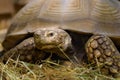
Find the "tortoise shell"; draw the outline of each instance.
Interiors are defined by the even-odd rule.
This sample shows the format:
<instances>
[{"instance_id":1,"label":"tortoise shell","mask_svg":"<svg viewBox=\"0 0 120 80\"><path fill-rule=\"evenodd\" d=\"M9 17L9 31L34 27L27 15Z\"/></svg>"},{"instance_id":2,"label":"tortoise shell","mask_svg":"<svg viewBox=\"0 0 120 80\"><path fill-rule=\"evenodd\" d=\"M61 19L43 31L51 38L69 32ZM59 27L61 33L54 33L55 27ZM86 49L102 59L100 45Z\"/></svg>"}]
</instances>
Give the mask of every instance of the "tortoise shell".
<instances>
[{"instance_id":1,"label":"tortoise shell","mask_svg":"<svg viewBox=\"0 0 120 80\"><path fill-rule=\"evenodd\" d=\"M120 44L119 39L120 41L120 2L117 0L31 0L24 8L19 11L13 19L10 27L8 30L5 40L3 41L3 45L6 50L7 50L13 47L19 43L26 38L30 36L37 30L41 28L53 27L54 28L60 28L65 30L69 30L76 31L80 33L87 34L101 34L106 35L116 40L117 43Z\"/></svg>"}]
</instances>

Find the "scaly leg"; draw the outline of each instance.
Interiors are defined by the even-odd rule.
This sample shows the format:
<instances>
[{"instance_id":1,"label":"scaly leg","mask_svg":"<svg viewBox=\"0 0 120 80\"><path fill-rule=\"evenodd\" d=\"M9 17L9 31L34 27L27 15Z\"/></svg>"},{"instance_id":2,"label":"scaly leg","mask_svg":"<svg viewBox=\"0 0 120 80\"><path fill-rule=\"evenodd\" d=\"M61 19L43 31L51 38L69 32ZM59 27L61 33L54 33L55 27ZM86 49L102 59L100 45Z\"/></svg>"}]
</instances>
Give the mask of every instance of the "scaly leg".
<instances>
[{"instance_id":1,"label":"scaly leg","mask_svg":"<svg viewBox=\"0 0 120 80\"><path fill-rule=\"evenodd\" d=\"M2 61L5 62L10 58L14 59L15 60L19 59L20 60L22 61L34 63L38 60L40 60L44 58L45 57L45 53L44 53L41 51L35 48L34 40L31 36L31 38L29 38L25 40L19 44L15 47L6 52L2 57Z\"/></svg>"},{"instance_id":2,"label":"scaly leg","mask_svg":"<svg viewBox=\"0 0 120 80\"><path fill-rule=\"evenodd\" d=\"M106 36L100 35L93 35L88 41L86 44L86 48L85 46L86 50L88 59L88 61L97 66L102 70L104 70L108 72L109 73L116 74L120 73L120 54L116 47L115 46L111 39Z\"/></svg>"}]
</instances>

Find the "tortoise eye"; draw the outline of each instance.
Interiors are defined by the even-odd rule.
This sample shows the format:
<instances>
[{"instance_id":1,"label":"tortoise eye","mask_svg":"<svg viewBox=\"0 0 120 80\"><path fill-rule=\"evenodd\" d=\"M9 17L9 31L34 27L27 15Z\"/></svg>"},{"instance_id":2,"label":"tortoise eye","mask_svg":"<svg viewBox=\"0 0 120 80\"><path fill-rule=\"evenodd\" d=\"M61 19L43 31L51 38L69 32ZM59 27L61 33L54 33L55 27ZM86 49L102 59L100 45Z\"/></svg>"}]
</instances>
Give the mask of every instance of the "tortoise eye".
<instances>
[{"instance_id":1,"label":"tortoise eye","mask_svg":"<svg viewBox=\"0 0 120 80\"><path fill-rule=\"evenodd\" d=\"M55 34L53 33L49 33L48 36L51 37Z\"/></svg>"},{"instance_id":2,"label":"tortoise eye","mask_svg":"<svg viewBox=\"0 0 120 80\"><path fill-rule=\"evenodd\" d=\"M54 32L49 32L45 35L48 37L53 37L55 35Z\"/></svg>"}]
</instances>

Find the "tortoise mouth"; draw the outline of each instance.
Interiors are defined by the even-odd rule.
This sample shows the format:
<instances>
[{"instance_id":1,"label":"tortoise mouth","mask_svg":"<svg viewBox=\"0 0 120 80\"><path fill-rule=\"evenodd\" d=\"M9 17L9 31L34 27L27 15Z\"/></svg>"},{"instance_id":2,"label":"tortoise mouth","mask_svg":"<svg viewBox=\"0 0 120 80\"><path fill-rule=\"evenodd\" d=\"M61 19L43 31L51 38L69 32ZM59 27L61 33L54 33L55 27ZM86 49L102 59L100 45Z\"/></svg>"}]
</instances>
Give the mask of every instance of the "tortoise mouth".
<instances>
[{"instance_id":1,"label":"tortoise mouth","mask_svg":"<svg viewBox=\"0 0 120 80\"><path fill-rule=\"evenodd\" d=\"M46 44L40 47L40 50L53 50L58 49L62 47L63 43L61 43L56 45L54 44Z\"/></svg>"},{"instance_id":2,"label":"tortoise mouth","mask_svg":"<svg viewBox=\"0 0 120 80\"><path fill-rule=\"evenodd\" d=\"M55 45L45 45L40 48L41 50L52 49L57 48L57 46Z\"/></svg>"}]
</instances>

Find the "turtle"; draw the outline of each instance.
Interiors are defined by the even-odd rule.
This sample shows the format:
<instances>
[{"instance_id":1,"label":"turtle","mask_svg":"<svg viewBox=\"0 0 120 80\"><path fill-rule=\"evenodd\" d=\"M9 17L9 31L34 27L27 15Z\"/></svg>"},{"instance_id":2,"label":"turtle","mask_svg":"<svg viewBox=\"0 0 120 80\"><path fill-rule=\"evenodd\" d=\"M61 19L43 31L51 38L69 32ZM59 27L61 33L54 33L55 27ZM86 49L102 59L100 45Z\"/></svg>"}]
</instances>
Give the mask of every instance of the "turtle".
<instances>
[{"instance_id":1,"label":"turtle","mask_svg":"<svg viewBox=\"0 0 120 80\"><path fill-rule=\"evenodd\" d=\"M14 59L18 58L21 60L29 62L32 58L32 61L36 61L42 59L47 55L45 54L53 53L57 54L60 57L64 59L76 57L79 59L85 56L80 55L85 53L88 62L101 68L101 70L106 70L110 73L114 74L118 74L120 71L120 54L118 50L120 45L120 2L117 0L35 0L31 0L28 4L19 11L13 19L11 23L11 25L2 44L5 52L1 58L2 60L6 60L10 57ZM62 53L66 53L66 55L64 54Z\"/></svg>"}]
</instances>

